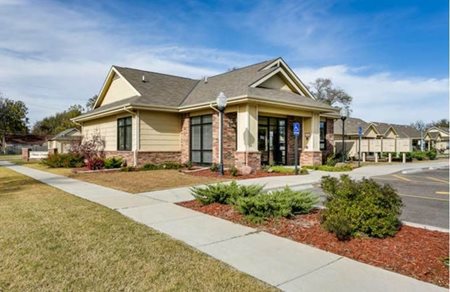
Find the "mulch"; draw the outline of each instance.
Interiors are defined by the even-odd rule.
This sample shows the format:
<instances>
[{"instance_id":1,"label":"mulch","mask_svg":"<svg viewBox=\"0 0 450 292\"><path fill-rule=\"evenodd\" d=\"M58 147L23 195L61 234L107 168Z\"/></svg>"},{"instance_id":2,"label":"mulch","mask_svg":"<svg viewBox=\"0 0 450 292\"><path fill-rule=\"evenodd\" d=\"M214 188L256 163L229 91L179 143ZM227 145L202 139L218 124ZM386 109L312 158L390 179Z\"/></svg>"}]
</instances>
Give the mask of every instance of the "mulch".
<instances>
[{"instance_id":1,"label":"mulch","mask_svg":"<svg viewBox=\"0 0 450 292\"><path fill-rule=\"evenodd\" d=\"M376 266L444 287L449 287L449 269L442 261L449 256L449 234L447 233L406 226L402 226L396 236L383 239L369 238L356 238L346 241L339 241L334 234L328 232L320 226L320 210L314 210L311 214L299 215L290 219L282 218L269 220L260 224L251 223L229 205L216 204L204 205L194 200L180 203L179 205L237 223L245 225L283 237L306 244L368 264Z\"/></svg>"},{"instance_id":2,"label":"mulch","mask_svg":"<svg viewBox=\"0 0 450 292\"><path fill-rule=\"evenodd\" d=\"M193 172L186 173L186 174L195 176L210 177L216 178L233 179L237 180L255 178L274 176L280 176L293 175L295 174L276 173L274 172L270 173L266 171L261 170L255 171L248 175L242 175L232 176L230 172L231 171L225 171L223 176L222 176L217 172L212 172L211 170L207 169L205 170L204 170Z\"/></svg>"}]
</instances>

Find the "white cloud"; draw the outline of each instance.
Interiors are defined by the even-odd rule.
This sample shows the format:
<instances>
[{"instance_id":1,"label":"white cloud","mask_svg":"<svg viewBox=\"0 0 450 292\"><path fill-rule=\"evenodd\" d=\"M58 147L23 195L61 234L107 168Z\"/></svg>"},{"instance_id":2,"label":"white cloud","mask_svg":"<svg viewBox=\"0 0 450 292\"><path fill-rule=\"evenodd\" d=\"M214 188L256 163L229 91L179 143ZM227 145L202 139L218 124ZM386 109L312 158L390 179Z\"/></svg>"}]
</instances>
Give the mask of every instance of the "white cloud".
<instances>
[{"instance_id":1,"label":"white cloud","mask_svg":"<svg viewBox=\"0 0 450 292\"><path fill-rule=\"evenodd\" d=\"M394 76L388 72L384 72L372 74L364 74L364 68L352 68L345 65L338 65L318 68L298 68L295 70L303 81L307 83L313 82L316 78L329 78L338 86L342 88L353 97L352 110L353 108L353 116L362 118L368 121L384 121L398 123L409 123L419 119L427 121L448 117L448 107L449 81L447 78L439 79L415 77L398 77Z\"/></svg>"}]
</instances>

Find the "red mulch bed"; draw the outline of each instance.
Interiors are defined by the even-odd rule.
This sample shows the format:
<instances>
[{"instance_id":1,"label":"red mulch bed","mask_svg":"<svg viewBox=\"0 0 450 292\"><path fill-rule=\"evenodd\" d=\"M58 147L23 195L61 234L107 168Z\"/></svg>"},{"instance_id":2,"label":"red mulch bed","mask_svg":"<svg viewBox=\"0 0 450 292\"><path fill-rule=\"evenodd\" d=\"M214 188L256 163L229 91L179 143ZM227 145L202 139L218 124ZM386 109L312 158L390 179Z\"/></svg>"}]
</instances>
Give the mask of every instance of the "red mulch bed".
<instances>
[{"instance_id":1,"label":"red mulch bed","mask_svg":"<svg viewBox=\"0 0 450 292\"><path fill-rule=\"evenodd\" d=\"M199 171L186 173L186 174L196 176L220 178L231 179L238 179L236 180L255 178L274 176L280 176L292 175L294 174L273 173L275 172L270 173L266 171L262 171L262 170L255 171L248 175L243 176L245 175L232 176L229 171L225 171L223 176L222 176L217 172L213 172L208 169L207 169Z\"/></svg>"},{"instance_id":2,"label":"red mulch bed","mask_svg":"<svg viewBox=\"0 0 450 292\"><path fill-rule=\"evenodd\" d=\"M284 237L362 262L409 276L445 287L449 287L449 270L443 263L443 259L449 256L449 233L433 231L403 225L401 229L395 236L383 239L367 238L355 238L348 241L339 241L334 234L328 232L320 227L320 211L316 210L309 214L297 216L291 219L273 219L261 224L250 223L230 205L223 205L216 203L209 205L204 205L194 200L180 203L179 205L241 224L253 227L279 236Z\"/></svg>"}]
</instances>

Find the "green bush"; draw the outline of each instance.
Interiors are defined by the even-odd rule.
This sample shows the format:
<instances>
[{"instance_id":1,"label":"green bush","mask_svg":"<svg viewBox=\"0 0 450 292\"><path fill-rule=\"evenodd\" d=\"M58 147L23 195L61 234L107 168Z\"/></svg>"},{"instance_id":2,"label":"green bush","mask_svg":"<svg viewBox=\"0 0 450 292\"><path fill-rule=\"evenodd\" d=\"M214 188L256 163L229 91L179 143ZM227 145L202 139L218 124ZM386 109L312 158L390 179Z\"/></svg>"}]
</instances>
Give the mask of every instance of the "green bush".
<instances>
[{"instance_id":1,"label":"green bush","mask_svg":"<svg viewBox=\"0 0 450 292\"><path fill-rule=\"evenodd\" d=\"M238 211L253 221L261 221L271 217L284 217L288 218L298 214L302 214L310 212L313 209L314 205L318 203L318 198L310 193L309 192L295 191L286 186L283 190L274 191L266 194L264 193L254 196L243 197L239 197L236 202L236 207Z\"/></svg>"},{"instance_id":2,"label":"green bush","mask_svg":"<svg viewBox=\"0 0 450 292\"><path fill-rule=\"evenodd\" d=\"M330 172L343 172L350 171L354 168L349 164L345 164L345 165L336 166L322 165L308 166L304 166L305 169L309 169L325 171Z\"/></svg>"},{"instance_id":3,"label":"green bush","mask_svg":"<svg viewBox=\"0 0 450 292\"><path fill-rule=\"evenodd\" d=\"M237 168L234 166L232 166L230 170L230 174L235 177L238 176L238 172L239 173Z\"/></svg>"},{"instance_id":4,"label":"green bush","mask_svg":"<svg viewBox=\"0 0 450 292\"><path fill-rule=\"evenodd\" d=\"M120 157L112 157L104 160L104 166L106 169L110 169L119 168L121 167L123 163L123 159Z\"/></svg>"},{"instance_id":5,"label":"green bush","mask_svg":"<svg viewBox=\"0 0 450 292\"><path fill-rule=\"evenodd\" d=\"M58 154L53 154L49 155L46 159L42 159L42 163L52 168L66 168L83 167L84 165L84 159L82 155L71 153L64 153L60 154L56 153Z\"/></svg>"},{"instance_id":6,"label":"green bush","mask_svg":"<svg viewBox=\"0 0 450 292\"><path fill-rule=\"evenodd\" d=\"M150 163L144 164L145 165L141 168L144 170L152 170L171 169L179 169L183 167L183 165L179 163L175 162L164 162L166 163L158 164L154 164Z\"/></svg>"},{"instance_id":7,"label":"green bush","mask_svg":"<svg viewBox=\"0 0 450 292\"><path fill-rule=\"evenodd\" d=\"M336 234L339 239L343 240L359 234L363 234L372 237L382 238L395 235L400 225L399 217L401 213L402 202L396 191L389 185L382 186L370 179L364 179L357 181L350 179L348 175L342 175L340 179L329 177L322 177L321 186L327 196L325 203L326 208L322 213L322 226L327 230Z\"/></svg>"},{"instance_id":8,"label":"green bush","mask_svg":"<svg viewBox=\"0 0 450 292\"><path fill-rule=\"evenodd\" d=\"M234 204L238 198L243 197L250 197L258 195L262 192L263 186L259 185L251 185L247 186L239 185L234 181L229 184L220 183L216 184L209 185L205 187L195 187L191 188L191 192L195 199L204 204L218 203L223 204Z\"/></svg>"},{"instance_id":9,"label":"green bush","mask_svg":"<svg viewBox=\"0 0 450 292\"><path fill-rule=\"evenodd\" d=\"M212 163L210 167L210 171L213 172L217 172L219 168L218 164L214 163Z\"/></svg>"},{"instance_id":10,"label":"green bush","mask_svg":"<svg viewBox=\"0 0 450 292\"><path fill-rule=\"evenodd\" d=\"M134 167L132 166L123 166L121 169L122 172L130 172L138 170Z\"/></svg>"},{"instance_id":11,"label":"green bush","mask_svg":"<svg viewBox=\"0 0 450 292\"><path fill-rule=\"evenodd\" d=\"M426 153L424 152L419 151L415 151L413 152L412 153L412 157L420 161L424 160L426 157Z\"/></svg>"},{"instance_id":12,"label":"green bush","mask_svg":"<svg viewBox=\"0 0 450 292\"><path fill-rule=\"evenodd\" d=\"M272 166L268 169L269 173L270 171L276 173L289 174L293 174L295 173L295 169L293 168L282 166Z\"/></svg>"},{"instance_id":13,"label":"green bush","mask_svg":"<svg viewBox=\"0 0 450 292\"><path fill-rule=\"evenodd\" d=\"M327 166L331 166L334 167L336 165L337 161L337 160L334 153L330 153L327 157L326 160L326 164Z\"/></svg>"},{"instance_id":14,"label":"green bush","mask_svg":"<svg viewBox=\"0 0 450 292\"><path fill-rule=\"evenodd\" d=\"M428 158L428 159L433 160L435 160L437 156L437 154L436 150L432 149L433 150L428 151L425 153Z\"/></svg>"}]
</instances>

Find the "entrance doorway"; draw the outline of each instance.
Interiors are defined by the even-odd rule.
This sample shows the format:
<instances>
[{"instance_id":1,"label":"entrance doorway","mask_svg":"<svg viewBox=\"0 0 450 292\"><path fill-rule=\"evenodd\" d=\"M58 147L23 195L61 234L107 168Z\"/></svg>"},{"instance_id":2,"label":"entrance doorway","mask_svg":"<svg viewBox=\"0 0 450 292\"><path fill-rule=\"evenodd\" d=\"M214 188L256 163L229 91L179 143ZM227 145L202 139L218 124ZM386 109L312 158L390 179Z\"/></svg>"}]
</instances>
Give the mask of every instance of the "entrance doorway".
<instances>
[{"instance_id":1,"label":"entrance doorway","mask_svg":"<svg viewBox=\"0 0 450 292\"><path fill-rule=\"evenodd\" d=\"M258 120L258 149L261 153L261 163L264 165L286 165L287 149L287 123L286 119L282 118L266 117L260 116Z\"/></svg>"}]
</instances>

